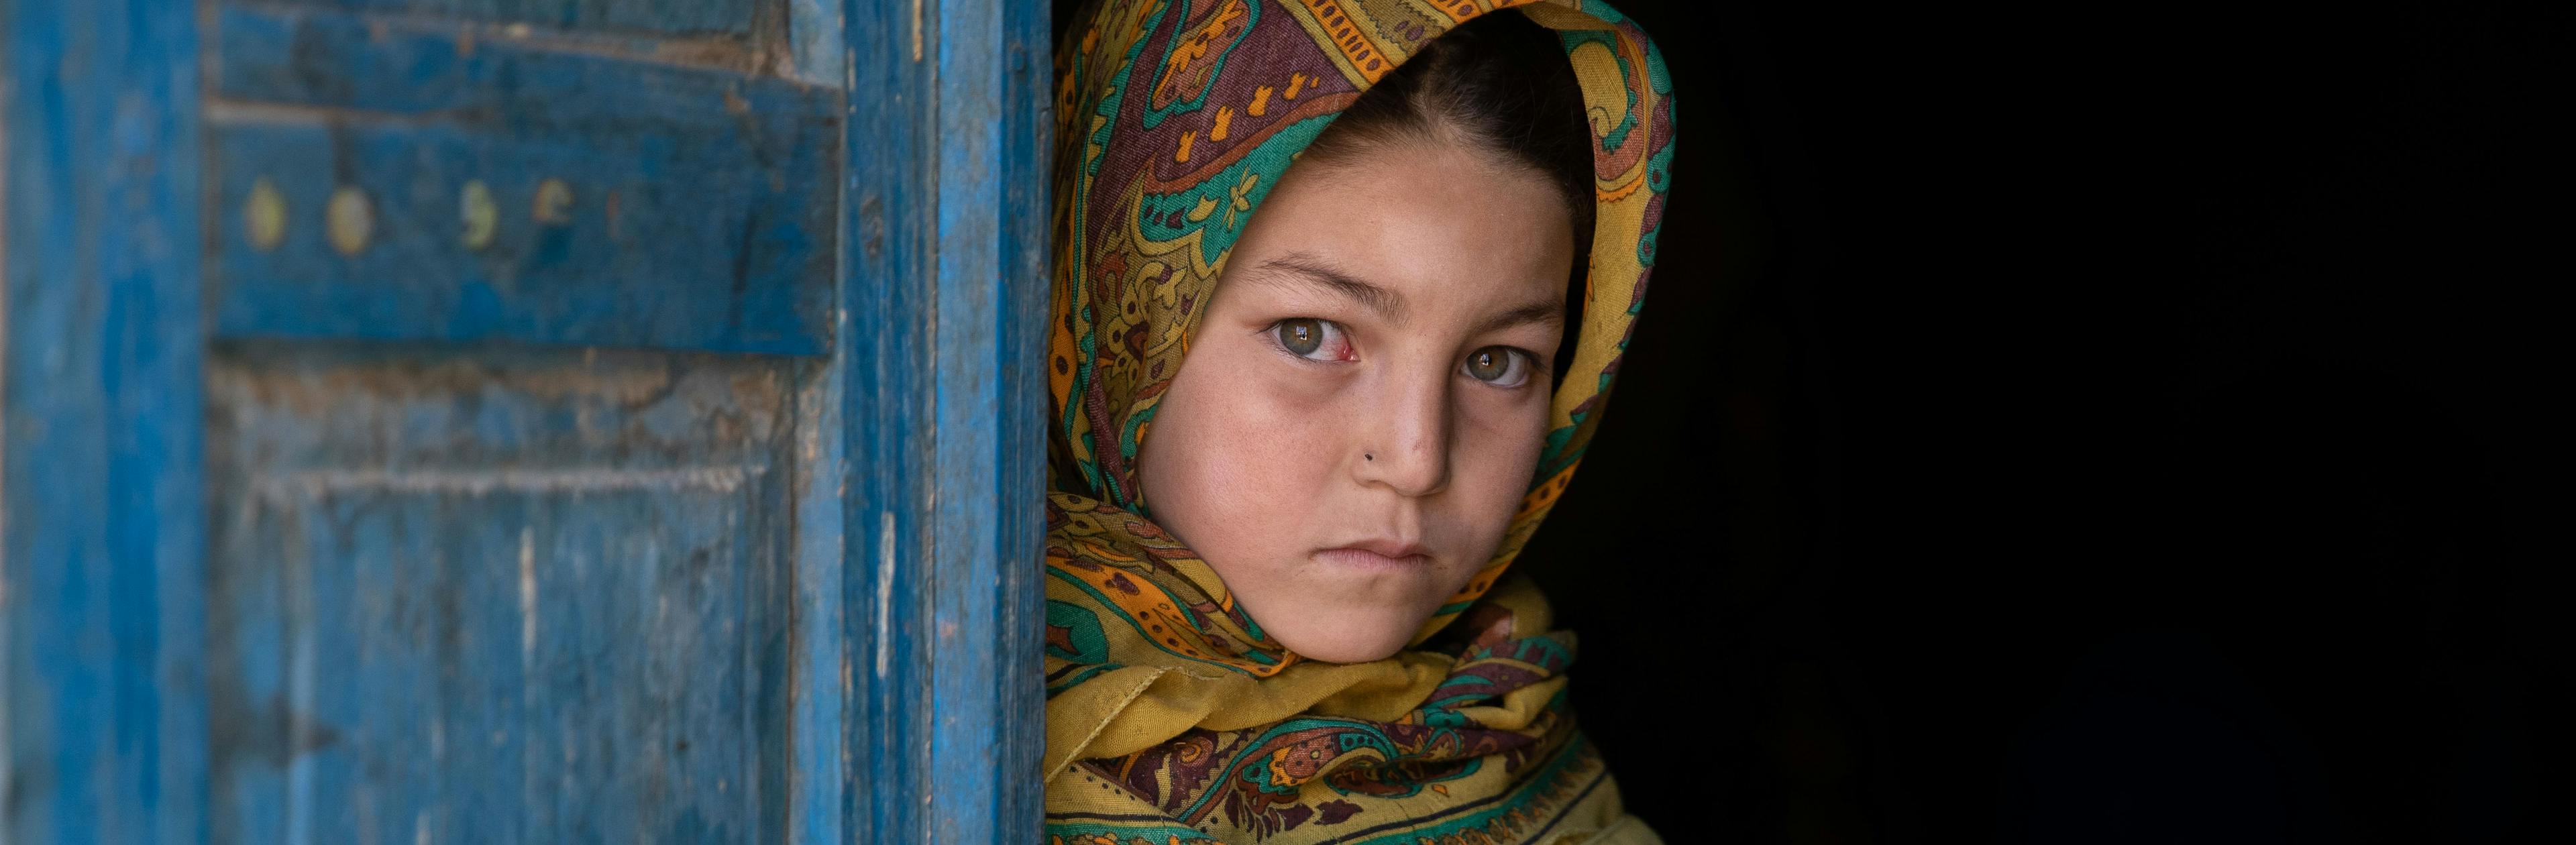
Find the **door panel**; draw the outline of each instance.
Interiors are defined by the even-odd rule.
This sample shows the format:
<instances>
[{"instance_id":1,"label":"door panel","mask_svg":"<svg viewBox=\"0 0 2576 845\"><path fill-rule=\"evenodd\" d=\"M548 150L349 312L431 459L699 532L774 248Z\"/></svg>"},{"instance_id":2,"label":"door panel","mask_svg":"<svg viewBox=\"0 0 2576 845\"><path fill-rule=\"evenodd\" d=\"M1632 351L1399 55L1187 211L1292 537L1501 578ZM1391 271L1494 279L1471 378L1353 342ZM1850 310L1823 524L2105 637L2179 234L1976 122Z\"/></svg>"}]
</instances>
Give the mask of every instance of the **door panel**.
<instances>
[{"instance_id":1,"label":"door panel","mask_svg":"<svg viewBox=\"0 0 2576 845\"><path fill-rule=\"evenodd\" d=\"M218 349L208 362L209 613L215 842L771 842L783 830L790 572L794 362L786 359L637 352L451 353L275 344Z\"/></svg>"},{"instance_id":2,"label":"door panel","mask_svg":"<svg viewBox=\"0 0 2576 845\"><path fill-rule=\"evenodd\" d=\"M679 36L698 34L746 34L761 4L758 0L300 0L308 5L374 12L415 14L445 19L520 22L569 30L624 30Z\"/></svg>"},{"instance_id":3,"label":"door panel","mask_svg":"<svg viewBox=\"0 0 2576 845\"><path fill-rule=\"evenodd\" d=\"M827 345L839 193L839 98L836 91L722 69L658 63L649 48L628 56L568 53L441 22L367 20L329 12L226 8L219 16L210 129L218 221L209 286L217 333L238 336L471 340L491 337L547 343L636 345L812 355Z\"/></svg>"},{"instance_id":4,"label":"door panel","mask_svg":"<svg viewBox=\"0 0 2576 845\"><path fill-rule=\"evenodd\" d=\"M205 289L215 343L206 366L208 825L212 842L769 842L788 836L791 709L797 603L800 493L821 468L799 460L797 391L826 366L838 257L841 92L787 79L753 56L785 49L781 2L416 2L217 3L210 19L206 145L212 227Z\"/></svg>"}]
</instances>

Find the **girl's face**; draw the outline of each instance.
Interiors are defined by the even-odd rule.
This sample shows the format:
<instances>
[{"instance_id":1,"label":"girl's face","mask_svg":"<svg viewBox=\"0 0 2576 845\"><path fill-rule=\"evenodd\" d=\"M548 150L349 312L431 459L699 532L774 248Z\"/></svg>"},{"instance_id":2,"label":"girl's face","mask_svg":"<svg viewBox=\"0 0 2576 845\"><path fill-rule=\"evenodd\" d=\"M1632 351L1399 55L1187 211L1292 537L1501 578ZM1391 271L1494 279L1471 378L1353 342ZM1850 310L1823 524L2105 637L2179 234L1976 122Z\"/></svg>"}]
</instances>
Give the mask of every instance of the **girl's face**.
<instances>
[{"instance_id":1,"label":"girl's face","mask_svg":"<svg viewBox=\"0 0 2576 845\"><path fill-rule=\"evenodd\" d=\"M1143 492L1157 522L1202 556L1267 632L1293 652L1326 662L1358 662L1389 657L1491 558L1533 477L1551 393L1548 366L1564 333L1564 286L1574 259L1571 219L1558 192L1540 177L1454 145L1421 140L1377 145L1351 161L1292 166L1238 241L1187 356L1156 412L1138 458Z\"/></svg>"}]
</instances>

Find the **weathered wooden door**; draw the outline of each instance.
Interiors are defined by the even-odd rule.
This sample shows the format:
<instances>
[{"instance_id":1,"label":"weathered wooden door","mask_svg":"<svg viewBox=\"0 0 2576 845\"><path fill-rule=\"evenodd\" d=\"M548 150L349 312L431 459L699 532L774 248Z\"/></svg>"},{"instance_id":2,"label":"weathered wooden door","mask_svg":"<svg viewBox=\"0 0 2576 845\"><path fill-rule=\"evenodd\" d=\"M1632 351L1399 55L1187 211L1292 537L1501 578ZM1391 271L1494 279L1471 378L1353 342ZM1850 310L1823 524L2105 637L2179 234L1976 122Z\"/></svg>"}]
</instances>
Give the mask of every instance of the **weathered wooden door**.
<instances>
[{"instance_id":1,"label":"weathered wooden door","mask_svg":"<svg viewBox=\"0 0 2576 845\"><path fill-rule=\"evenodd\" d=\"M0 583L0 842L424 843L1033 841L1036 837L1039 314L1044 305L1046 5L1028 0L0 0L0 266L5 266Z\"/></svg>"}]
</instances>

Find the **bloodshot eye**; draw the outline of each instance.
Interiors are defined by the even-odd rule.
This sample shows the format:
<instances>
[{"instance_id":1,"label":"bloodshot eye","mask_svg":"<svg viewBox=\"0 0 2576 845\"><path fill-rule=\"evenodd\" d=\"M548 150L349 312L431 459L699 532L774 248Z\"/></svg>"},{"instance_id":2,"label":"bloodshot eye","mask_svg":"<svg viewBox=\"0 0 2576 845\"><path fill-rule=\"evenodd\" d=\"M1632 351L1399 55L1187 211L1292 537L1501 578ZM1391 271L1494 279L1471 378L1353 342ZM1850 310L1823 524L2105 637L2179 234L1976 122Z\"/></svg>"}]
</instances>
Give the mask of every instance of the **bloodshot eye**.
<instances>
[{"instance_id":1,"label":"bloodshot eye","mask_svg":"<svg viewBox=\"0 0 2576 845\"><path fill-rule=\"evenodd\" d=\"M1471 377L1497 387L1510 388L1517 387L1527 382L1532 367L1529 354L1521 350L1509 347L1493 346L1477 350L1469 355L1463 366L1465 373Z\"/></svg>"},{"instance_id":2,"label":"bloodshot eye","mask_svg":"<svg viewBox=\"0 0 2576 845\"><path fill-rule=\"evenodd\" d=\"M1276 322L1269 330L1283 351L1300 358L1317 362L1341 362L1353 359L1351 345L1342 327L1330 321L1316 318L1290 318Z\"/></svg>"},{"instance_id":3,"label":"bloodshot eye","mask_svg":"<svg viewBox=\"0 0 2576 845\"><path fill-rule=\"evenodd\" d=\"M1280 343L1291 353L1303 357L1309 356L1321 347L1324 337L1323 321L1307 318L1295 318L1280 321L1274 329Z\"/></svg>"}]
</instances>

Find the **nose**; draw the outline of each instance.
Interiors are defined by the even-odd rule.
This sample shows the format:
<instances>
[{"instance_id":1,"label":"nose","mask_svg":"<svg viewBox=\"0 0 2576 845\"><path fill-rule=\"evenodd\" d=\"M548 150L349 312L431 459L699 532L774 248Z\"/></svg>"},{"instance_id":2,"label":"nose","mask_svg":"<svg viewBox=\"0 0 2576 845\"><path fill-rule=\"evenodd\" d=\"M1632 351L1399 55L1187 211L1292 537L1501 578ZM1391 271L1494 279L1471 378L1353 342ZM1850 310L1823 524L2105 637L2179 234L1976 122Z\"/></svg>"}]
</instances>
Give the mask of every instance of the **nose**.
<instances>
[{"instance_id":1,"label":"nose","mask_svg":"<svg viewBox=\"0 0 2576 845\"><path fill-rule=\"evenodd\" d=\"M1381 397L1371 421L1354 429L1361 433L1356 464L1358 478L1365 484L1382 485L1405 497L1429 496L1444 490L1450 479L1449 447L1452 412L1446 372L1429 373L1391 374L1381 385Z\"/></svg>"}]
</instances>

